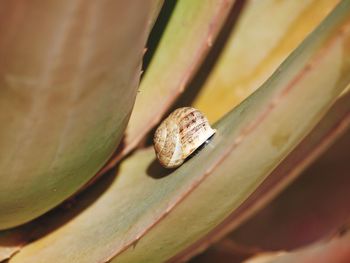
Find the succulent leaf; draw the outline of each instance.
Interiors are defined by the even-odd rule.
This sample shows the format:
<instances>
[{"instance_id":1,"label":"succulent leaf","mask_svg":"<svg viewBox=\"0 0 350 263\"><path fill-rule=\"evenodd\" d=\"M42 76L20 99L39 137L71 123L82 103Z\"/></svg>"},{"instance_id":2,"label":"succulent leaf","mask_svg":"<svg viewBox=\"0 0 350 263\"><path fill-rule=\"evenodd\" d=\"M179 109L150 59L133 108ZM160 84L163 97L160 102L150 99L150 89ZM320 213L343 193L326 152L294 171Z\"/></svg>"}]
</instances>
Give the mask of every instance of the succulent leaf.
<instances>
[{"instance_id":1,"label":"succulent leaf","mask_svg":"<svg viewBox=\"0 0 350 263\"><path fill-rule=\"evenodd\" d=\"M153 149L141 150L121 164L116 176L106 177L81 197L76 206L62 218L66 223L58 226L55 230L26 246L12 258L10 262L51 262L59 259L62 263L77 260L81 262L163 262L205 235L244 202L274 169L298 144L311 130L323 116L350 82L350 54L348 46L350 42L350 1L344 0L331 14L289 57L277 70L267 82L247 99L218 122L215 126L217 133L209 144L181 167L169 174L160 169L154 161Z\"/></svg>"},{"instance_id":2,"label":"succulent leaf","mask_svg":"<svg viewBox=\"0 0 350 263\"><path fill-rule=\"evenodd\" d=\"M346 161L346 150L349 145L349 140L350 114L350 93L346 93L337 101L317 125L298 145L273 171L255 191L235 210L221 223L213 229L204 237L200 239L177 255L176 259L188 259L202 251L234 230L230 235L235 242L249 248L260 248L264 250L288 249L295 248L297 242L307 239L323 237L343 223L349 211L346 200L348 200L347 181L346 176L349 166ZM333 162L332 169L324 169L324 176L315 173L313 177L305 184L293 188L296 192L290 196L291 208L287 204L281 205L286 198L283 198L290 187L286 190L275 201L269 202L274 198L289 184L299 176L301 172L327 150L326 156L330 153L328 149L337 138L341 137L340 141L336 141L336 149L332 151L345 155L334 161L326 160L325 163ZM304 226L308 221L312 226L295 236L290 233L297 233L302 221ZM258 216L266 210L274 214L267 220ZM298 224L288 233L286 228L288 224ZM282 215L273 222L269 221L276 217L276 213ZM304 177L310 178L308 170L303 173ZM286 243L295 243L294 247L287 247ZM326 214L320 220L319 213ZM241 226L238 226L248 218L250 219ZM315 225L322 226L315 231ZM318 192L320 188L325 190L322 193ZM272 206L276 202L277 210ZM300 205L292 205L299 201ZM317 206L316 212L312 213ZM267 204L267 208L262 208ZM281 233L277 229L282 229Z\"/></svg>"},{"instance_id":3,"label":"succulent leaf","mask_svg":"<svg viewBox=\"0 0 350 263\"><path fill-rule=\"evenodd\" d=\"M237 105L264 83L280 64L323 19L336 5L340 1L336 0L281 1L269 0L258 1L247 1L246 6L244 7L237 24L233 29L224 49L214 67L211 71L194 102L194 106L203 112L207 113L208 119L212 122L216 121L229 111L233 106Z\"/></svg>"},{"instance_id":4,"label":"succulent leaf","mask_svg":"<svg viewBox=\"0 0 350 263\"><path fill-rule=\"evenodd\" d=\"M120 141L128 121L134 102L138 85L143 52L151 17L153 1L90 1L67 0L45 1L14 1L10 0L1 2L0 31L1 36L0 43L0 121L2 125L0 132L0 229L12 227L28 221L46 212L73 194L96 173L111 155Z\"/></svg>"},{"instance_id":5,"label":"succulent leaf","mask_svg":"<svg viewBox=\"0 0 350 263\"><path fill-rule=\"evenodd\" d=\"M235 0L211 0L207 1L197 0L181 0L176 3L175 8L159 43L156 51L141 83L132 114L126 130L124 147L101 172L102 173L113 167L119 160L137 146L150 130L157 124L169 107L184 90L207 53L226 19Z\"/></svg>"}]
</instances>

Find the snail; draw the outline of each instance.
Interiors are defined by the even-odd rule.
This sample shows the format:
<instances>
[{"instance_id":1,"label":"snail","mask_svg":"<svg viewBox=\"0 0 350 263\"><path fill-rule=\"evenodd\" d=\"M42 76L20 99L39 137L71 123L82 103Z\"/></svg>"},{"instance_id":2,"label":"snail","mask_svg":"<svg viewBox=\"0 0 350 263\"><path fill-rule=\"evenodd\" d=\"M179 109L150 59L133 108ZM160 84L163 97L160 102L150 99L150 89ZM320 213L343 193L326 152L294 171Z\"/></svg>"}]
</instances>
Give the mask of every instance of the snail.
<instances>
[{"instance_id":1,"label":"snail","mask_svg":"<svg viewBox=\"0 0 350 263\"><path fill-rule=\"evenodd\" d=\"M153 140L156 155L160 163L166 168L175 168L181 165L189 155L191 155L195 150L209 139L217 130L211 128L207 119L201 112L196 109L189 107L184 107L175 110L162 122L155 132Z\"/></svg>"}]
</instances>

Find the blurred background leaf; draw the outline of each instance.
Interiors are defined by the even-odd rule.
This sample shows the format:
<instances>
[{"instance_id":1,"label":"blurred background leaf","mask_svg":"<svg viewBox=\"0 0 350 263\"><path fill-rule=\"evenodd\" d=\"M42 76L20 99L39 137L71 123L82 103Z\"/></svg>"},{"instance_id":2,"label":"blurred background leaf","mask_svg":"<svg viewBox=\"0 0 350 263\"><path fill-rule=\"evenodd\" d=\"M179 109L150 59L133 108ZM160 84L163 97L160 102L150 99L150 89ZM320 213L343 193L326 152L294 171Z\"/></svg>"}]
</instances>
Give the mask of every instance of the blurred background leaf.
<instances>
[{"instance_id":1,"label":"blurred background leaf","mask_svg":"<svg viewBox=\"0 0 350 263\"><path fill-rule=\"evenodd\" d=\"M322 263L347 263L350 257L350 243L349 234L344 230L340 230L341 232L337 235L307 246L291 251L280 250L282 251L260 251L256 249L243 247L238 245L229 239L222 240L210 248L202 255L190 261L192 263L209 263L213 262L228 263L297 263L315 263L313 262Z\"/></svg>"},{"instance_id":2,"label":"blurred background leaf","mask_svg":"<svg viewBox=\"0 0 350 263\"><path fill-rule=\"evenodd\" d=\"M332 239L327 241L319 242L310 246L290 252L283 252L269 253L263 254L249 260L245 261L245 263L292 263L296 262L301 263L311 263L315 262L322 263L348 263L350 256L350 235L347 229L344 233L340 233L340 235Z\"/></svg>"},{"instance_id":3,"label":"blurred background leaf","mask_svg":"<svg viewBox=\"0 0 350 263\"><path fill-rule=\"evenodd\" d=\"M339 1L335 0L278 1L271 0L253 0L247 1L239 17L238 22L233 29L229 38L225 44L224 48L210 73L205 72L205 81L193 103L195 107L206 113L210 121L216 121L229 111L233 106L237 105L266 81L281 63L323 19L336 5Z\"/></svg>"}]
</instances>

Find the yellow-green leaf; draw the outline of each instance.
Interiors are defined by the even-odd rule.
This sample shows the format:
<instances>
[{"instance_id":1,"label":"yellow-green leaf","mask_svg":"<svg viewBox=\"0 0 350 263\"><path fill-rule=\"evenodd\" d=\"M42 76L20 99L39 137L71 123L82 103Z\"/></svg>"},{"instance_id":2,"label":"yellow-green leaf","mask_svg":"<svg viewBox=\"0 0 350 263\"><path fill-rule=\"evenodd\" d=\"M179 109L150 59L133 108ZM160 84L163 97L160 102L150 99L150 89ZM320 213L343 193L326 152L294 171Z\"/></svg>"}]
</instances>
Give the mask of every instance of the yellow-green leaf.
<instances>
[{"instance_id":1,"label":"yellow-green leaf","mask_svg":"<svg viewBox=\"0 0 350 263\"><path fill-rule=\"evenodd\" d=\"M239 244L250 247L258 247L262 249L267 249L259 242L262 238L271 250L274 243L283 246L282 240L276 237L279 233L288 244L292 243L294 239L302 239L309 231L305 231L299 235L292 235L297 229L285 229L286 225L293 222L298 225L300 220L306 223L306 218L298 215L299 221L295 221L294 217L289 220L284 219L289 218L290 214L297 213L294 208L311 220L312 216L306 212L311 207L315 208L319 205L315 218L320 211L330 216L324 216L322 220L324 229L318 228L317 235L319 237L332 227L339 227L349 210L346 205L347 195L346 184L339 187L339 183L344 184L346 175L346 155L344 150L349 146L349 136L342 136L350 126L350 93L346 93L338 100L315 127L269 175L249 197L221 223L213 229L204 237L193 244L177 255L175 259L181 261L190 258L204 250L228 234L245 220L255 214L251 219L232 233L231 238ZM271 199L275 198L284 188L300 175L300 173L330 147L339 136L343 137L335 143L338 147L332 151L343 154L342 158L338 158L336 162L331 160L324 160L328 164L332 162L330 169L326 169L327 176L323 176L315 172L314 176L316 180L309 180L308 184L293 186L298 191L287 198L293 203L289 209L286 204L281 207L281 199L287 199L280 196L270 204ZM260 214L265 215L263 207L263 213L254 214L268 203L267 211L273 211L274 202L281 211L268 219L259 217ZM327 188L328 184L329 188L321 193L327 201L321 200L317 193L318 187ZM278 231L267 235L271 228L271 224L279 229L284 229L282 233ZM308 194L303 196L305 201L296 208L295 203L299 202L303 192ZM339 190L337 195L331 195L335 188ZM280 220L269 221L281 214ZM284 213L282 209L287 209L289 213ZM325 211L328 207L334 212ZM259 226L267 226L260 230ZM315 234L315 229L309 230ZM248 238L252 242L245 242ZM309 178L312 173L305 176ZM321 203L316 205L317 200ZM315 183L319 179L320 183Z\"/></svg>"},{"instance_id":2,"label":"yellow-green leaf","mask_svg":"<svg viewBox=\"0 0 350 263\"><path fill-rule=\"evenodd\" d=\"M233 107L237 105L255 90L275 71L278 66L319 23L332 9L339 1L337 0L316 0L296 1L255 0L248 1L236 26L231 33L230 37L226 44L224 49L212 71L194 102L194 106L207 114L208 119L213 122L219 119Z\"/></svg>"}]
</instances>

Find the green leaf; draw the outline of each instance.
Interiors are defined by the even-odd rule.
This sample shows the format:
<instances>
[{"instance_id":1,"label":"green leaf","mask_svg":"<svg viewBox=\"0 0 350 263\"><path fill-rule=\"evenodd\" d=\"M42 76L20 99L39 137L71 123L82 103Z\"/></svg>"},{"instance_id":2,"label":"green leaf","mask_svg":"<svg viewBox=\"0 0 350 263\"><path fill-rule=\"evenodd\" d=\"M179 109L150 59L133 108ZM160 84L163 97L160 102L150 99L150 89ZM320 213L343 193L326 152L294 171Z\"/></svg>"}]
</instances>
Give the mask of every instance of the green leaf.
<instances>
[{"instance_id":1,"label":"green leaf","mask_svg":"<svg viewBox=\"0 0 350 263\"><path fill-rule=\"evenodd\" d=\"M269 202L289 184L307 167L316 159L318 163L325 158L317 159L340 136L350 127L350 92L341 96L323 118L292 152L282 161L264 181L248 198L221 223L213 229L204 237L177 255L176 259L187 259L203 251L212 244L226 236L242 222L254 214L265 205L269 205L231 234L232 238L236 243L255 248L267 248L272 249L272 244L278 244L278 250L283 243L281 236L288 243L296 242L295 239L301 239L310 233L306 230L296 236L291 234L298 229L290 229L291 233L287 234L289 230L286 226L295 224L296 228L300 227L300 220L306 225L308 220L318 220L320 212L325 215L322 219L322 227L315 231L315 227L310 229L311 235L315 233L319 237L341 224L349 211L347 203L348 198L346 166L346 150L349 145L349 138L342 139L336 143L337 148L331 153L338 152L341 157L334 160L324 160L332 169L322 169L323 175L316 171L312 174L308 173L299 180L299 184L294 184L286 190L275 201ZM265 210L274 214L264 218ZM318 210L316 214L310 215L311 210ZM260 242L261 239L268 246L262 246ZM271 229L273 225L273 233L267 234ZM277 212L273 205L282 211ZM327 157L331 151L326 151ZM309 222L309 225L314 225L314 222ZM291 214L299 215L295 218ZM316 191L324 189L321 193ZM307 178L307 182L301 185ZM286 192L290 194L286 198ZM332 195L335 191L338 195ZM280 233L278 229L284 229ZM289 208L287 202L291 203Z\"/></svg>"},{"instance_id":2,"label":"green leaf","mask_svg":"<svg viewBox=\"0 0 350 263\"><path fill-rule=\"evenodd\" d=\"M206 234L243 203L273 170L318 122L350 81L350 52L348 46L350 42L350 0L342 2L325 22L300 46L262 87L215 125L217 132L213 139L202 151L176 170L165 173L154 160L153 149L140 151L122 163L118 171L118 176L106 178L88 192L84 193L74 209L59 218L59 214L49 220L56 223L56 228L34 242L26 246L12 258L10 262L105 262L164 262Z\"/></svg>"},{"instance_id":3,"label":"green leaf","mask_svg":"<svg viewBox=\"0 0 350 263\"><path fill-rule=\"evenodd\" d=\"M128 121L135 98L139 78L142 55L153 5L153 1L94 1L58 0L44 2L38 1L30 2L6 1L2 2L0 21L0 57L0 121L2 125L0 132L0 229L12 227L32 219L44 213L70 196L96 173L111 155L118 144Z\"/></svg>"},{"instance_id":4,"label":"green leaf","mask_svg":"<svg viewBox=\"0 0 350 263\"><path fill-rule=\"evenodd\" d=\"M247 1L236 25L233 29L229 38L220 56L213 69L210 73L194 102L194 106L206 114L209 120L212 122L216 121L229 111L233 106L237 105L247 97L266 81L282 62L320 22L335 7L339 0L317 0L295 1L285 1L266 0L262 1ZM219 105L216 101L220 101Z\"/></svg>"},{"instance_id":5,"label":"green leaf","mask_svg":"<svg viewBox=\"0 0 350 263\"><path fill-rule=\"evenodd\" d=\"M142 80L134 109L127 127L123 150L119 152L101 173L111 168L124 156L132 150L159 121L168 108L183 91L190 80L203 60L211 45L222 26L235 0L211 0L207 1L197 0L180 0L177 3L160 42L149 66Z\"/></svg>"}]
</instances>

